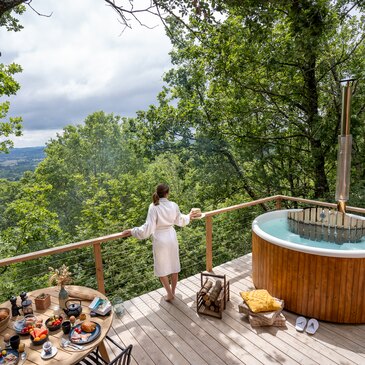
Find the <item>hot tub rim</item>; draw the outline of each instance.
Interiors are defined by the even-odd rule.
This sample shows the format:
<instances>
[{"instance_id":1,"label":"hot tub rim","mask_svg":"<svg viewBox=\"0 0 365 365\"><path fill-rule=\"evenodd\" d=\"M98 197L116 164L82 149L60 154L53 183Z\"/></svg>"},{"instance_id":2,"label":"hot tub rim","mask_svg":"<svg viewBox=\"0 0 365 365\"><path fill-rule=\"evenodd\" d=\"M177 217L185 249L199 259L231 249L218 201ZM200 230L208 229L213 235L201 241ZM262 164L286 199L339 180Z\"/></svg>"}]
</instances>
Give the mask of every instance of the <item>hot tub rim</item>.
<instances>
[{"instance_id":1,"label":"hot tub rim","mask_svg":"<svg viewBox=\"0 0 365 365\"><path fill-rule=\"evenodd\" d=\"M310 246L306 246L299 244L290 242L273 236L267 233L260 228L259 224L267 221L269 217L272 218L282 218L287 217L288 211L299 211L302 209L287 209L283 210L278 210L264 213L255 218L252 224L252 228L253 232L266 241L276 245L282 247L296 251L317 255L323 256L345 258L365 258L365 250L338 250L318 248Z\"/></svg>"}]
</instances>

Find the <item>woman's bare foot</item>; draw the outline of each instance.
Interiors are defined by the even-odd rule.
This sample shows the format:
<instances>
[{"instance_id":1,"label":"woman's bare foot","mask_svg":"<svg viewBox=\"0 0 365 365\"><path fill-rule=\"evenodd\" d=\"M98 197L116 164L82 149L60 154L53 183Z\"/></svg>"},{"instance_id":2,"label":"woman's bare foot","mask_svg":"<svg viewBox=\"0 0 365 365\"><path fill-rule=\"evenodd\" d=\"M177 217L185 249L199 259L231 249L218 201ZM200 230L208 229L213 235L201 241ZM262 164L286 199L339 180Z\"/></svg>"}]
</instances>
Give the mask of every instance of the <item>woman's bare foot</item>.
<instances>
[{"instance_id":1,"label":"woman's bare foot","mask_svg":"<svg viewBox=\"0 0 365 365\"><path fill-rule=\"evenodd\" d=\"M171 302L174 298L174 296L172 296L166 295L165 297L164 295L164 300L168 302Z\"/></svg>"}]
</instances>

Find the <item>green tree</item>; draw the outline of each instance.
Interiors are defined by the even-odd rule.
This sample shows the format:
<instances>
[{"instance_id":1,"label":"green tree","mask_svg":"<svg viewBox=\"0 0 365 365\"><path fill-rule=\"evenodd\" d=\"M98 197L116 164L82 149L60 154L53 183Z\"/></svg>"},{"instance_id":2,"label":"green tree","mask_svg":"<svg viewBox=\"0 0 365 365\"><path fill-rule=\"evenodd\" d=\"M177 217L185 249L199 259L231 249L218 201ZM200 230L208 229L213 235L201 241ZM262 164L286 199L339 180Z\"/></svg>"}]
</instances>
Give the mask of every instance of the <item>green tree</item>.
<instances>
[{"instance_id":1,"label":"green tree","mask_svg":"<svg viewBox=\"0 0 365 365\"><path fill-rule=\"evenodd\" d=\"M13 141L9 137L13 135L20 136L22 128L22 117L9 117L9 119L4 121L6 119L10 106L10 101L2 101L0 104L0 152L7 152L9 148L13 146ZM7 65L0 63L0 97L15 95L20 88L20 84L14 80L13 75L22 71L21 66L14 63ZM25 11L25 7L23 5L17 6L12 10L1 11L2 6L6 4L0 4L0 27L4 27L9 31L18 31L22 29L22 27L18 20L12 16L12 12L17 14L21 14ZM22 2L18 2L17 5Z\"/></svg>"},{"instance_id":2,"label":"green tree","mask_svg":"<svg viewBox=\"0 0 365 365\"><path fill-rule=\"evenodd\" d=\"M361 12L352 16L348 11L349 3L325 1L304 1L293 2L284 0L275 2L258 1L220 2L225 15L212 24L193 14L188 27L174 19L170 21L169 33L173 42L172 60L176 67L165 76L168 87L161 93L159 108L151 107L148 112L141 112L138 119L142 128L136 127L146 140L154 141L153 149L160 150L185 143L195 150L200 146L210 153L211 159L220 158L223 164L231 165L231 187L239 187L243 194L252 198L279 193L318 198L328 198L333 189L337 142L341 113L341 96L340 79L345 72L351 71L359 80L354 99L353 110L354 114L353 133L359 151L363 150L364 125L359 121L364 112L363 103L364 87L361 82L363 75L364 46L363 42L365 35ZM353 180L357 180L362 171L354 171ZM362 159L358 154L353 160ZM364 10L359 4L358 11Z\"/></svg>"},{"instance_id":3,"label":"green tree","mask_svg":"<svg viewBox=\"0 0 365 365\"><path fill-rule=\"evenodd\" d=\"M13 146L13 141L8 137L13 134L16 136L20 136L22 127L22 117L10 117L7 121L3 121L6 117L8 113L10 106L10 101L5 101L0 103L0 151L6 152L9 148ZM12 77L15 73L21 72L22 70L20 66L13 63L7 66L0 64L0 96L7 95L5 96L15 95L18 90L19 90L20 86Z\"/></svg>"},{"instance_id":4,"label":"green tree","mask_svg":"<svg viewBox=\"0 0 365 365\"><path fill-rule=\"evenodd\" d=\"M35 183L34 179L30 178L28 183L24 177L20 185L20 190L15 199L8 204L4 213L4 218L6 222L6 228L1 231L1 238L4 243L1 248L0 257L16 256L22 253L31 252L49 247L53 247L59 240L61 236L61 232L58 223L57 214L49 210L49 204L46 199L47 195L46 192L52 189L50 185Z\"/></svg>"},{"instance_id":5,"label":"green tree","mask_svg":"<svg viewBox=\"0 0 365 365\"><path fill-rule=\"evenodd\" d=\"M110 189L114 195L116 186L124 186L113 179L118 179L121 174L131 174L138 169L141 162L130 152L127 141L122 134L120 117L102 112L96 112L87 117L83 125L73 126L67 126L62 134L48 144L45 150L46 158L38 166L35 173L40 182L45 182L53 187L48 196L53 211L57 212L61 226L65 232L76 235L76 227L81 225L83 210L87 204L91 210L94 200L115 198L109 194ZM124 199L121 194L118 199Z\"/></svg>"}]
</instances>

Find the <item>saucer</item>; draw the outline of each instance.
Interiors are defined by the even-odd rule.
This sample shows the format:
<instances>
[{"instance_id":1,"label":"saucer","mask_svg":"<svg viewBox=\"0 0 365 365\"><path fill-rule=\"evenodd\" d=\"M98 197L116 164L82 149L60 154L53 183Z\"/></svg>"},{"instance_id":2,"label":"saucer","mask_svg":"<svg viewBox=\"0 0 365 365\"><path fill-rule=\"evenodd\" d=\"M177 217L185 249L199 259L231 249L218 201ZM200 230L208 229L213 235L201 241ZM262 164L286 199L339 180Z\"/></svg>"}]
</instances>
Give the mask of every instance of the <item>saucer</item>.
<instances>
[{"instance_id":1,"label":"saucer","mask_svg":"<svg viewBox=\"0 0 365 365\"><path fill-rule=\"evenodd\" d=\"M58 350L57 348L53 346L52 348L52 352L49 354L45 354L45 352L42 348L41 354L41 358L44 359L49 359L53 357L57 354Z\"/></svg>"}]
</instances>

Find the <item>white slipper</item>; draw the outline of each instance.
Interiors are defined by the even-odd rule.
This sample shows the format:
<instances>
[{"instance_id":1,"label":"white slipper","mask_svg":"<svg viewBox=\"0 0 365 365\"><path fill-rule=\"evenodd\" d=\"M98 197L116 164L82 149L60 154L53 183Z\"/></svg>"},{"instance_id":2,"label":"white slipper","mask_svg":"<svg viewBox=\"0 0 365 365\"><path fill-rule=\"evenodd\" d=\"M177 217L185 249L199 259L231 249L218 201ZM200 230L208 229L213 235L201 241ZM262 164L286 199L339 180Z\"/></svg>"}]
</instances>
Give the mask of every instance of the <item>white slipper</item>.
<instances>
[{"instance_id":1,"label":"white slipper","mask_svg":"<svg viewBox=\"0 0 365 365\"><path fill-rule=\"evenodd\" d=\"M319 324L317 320L313 318L309 320L308 323L306 330L307 333L312 335L315 334L315 333L319 327Z\"/></svg>"},{"instance_id":2,"label":"white slipper","mask_svg":"<svg viewBox=\"0 0 365 365\"><path fill-rule=\"evenodd\" d=\"M300 332L303 332L305 327L307 323L307 321L305 317L301 317L301 316L297 318L296 321L295 329Z\"/></svg>"}]
</instances>

